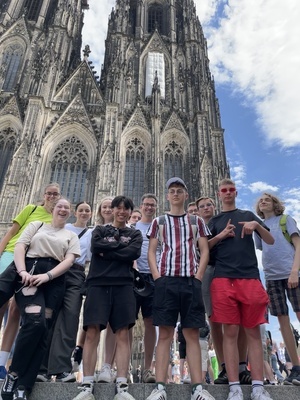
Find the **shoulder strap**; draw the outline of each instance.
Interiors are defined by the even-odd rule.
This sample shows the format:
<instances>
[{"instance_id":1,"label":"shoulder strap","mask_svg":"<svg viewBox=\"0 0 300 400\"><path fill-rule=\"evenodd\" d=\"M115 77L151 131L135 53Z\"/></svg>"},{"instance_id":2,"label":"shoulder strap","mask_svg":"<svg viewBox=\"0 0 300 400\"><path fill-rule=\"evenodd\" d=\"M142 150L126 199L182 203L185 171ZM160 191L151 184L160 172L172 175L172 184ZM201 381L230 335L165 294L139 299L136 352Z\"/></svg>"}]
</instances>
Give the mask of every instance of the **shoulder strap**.
<instances>
[{"instance_id":1,"label":"shoulder strap","mask_svg":"<svg viewBox=\"0 0 300 400\"><path fill-rule=\"evenodd\" d=\"M166 220L165 215L160 215L159 218L159 241L162 242L163 235L163 231Z\"/></svg>"},{"instance_id":2,"label":"shoulder strap","mask_svg":"<svg viewBox=\"0 0 300 400\"><path fill-rule=\"evenodd\" d=\"M37 205L35 205L33 209L31 211L29 215L29 216L32 215L37 208Z\"/></svg>"},{"instance_id":3,"label":"shoulder strap","mask_svg":"<svg viewBox=\"0 0 300 400\"><path fill-rule=\"evenodd\" d=\"M79 239L85 234L88 229L89 228L86 228L82 230L78 235L78 239Z\"/></svg>"},{"instance_id":4,"label":"shoulder strap","mask_svg":"<svg viewBox=\"0 0 300 400\"><path fill-rule=\"evenodd\" d=\"M280 226L283 234L286 240L290 243L292 243L291 237L290 236L287 230L287 215L285 214L283 214L280 219Z\"/></svg>"},{"instance_id":5,"label":"shoulder strap","mask_svg":"<svg viewBox=\"0 0 300 400\"><path fill-rule=\"evenodd\" d=\"M197 231L198 227L197 226L197 222L196 215L191 214L193 215L188 215L188 217L190 221L192 228L193 234L193 238L195 246L197 247Z\"/></svg>"}]
</instances>

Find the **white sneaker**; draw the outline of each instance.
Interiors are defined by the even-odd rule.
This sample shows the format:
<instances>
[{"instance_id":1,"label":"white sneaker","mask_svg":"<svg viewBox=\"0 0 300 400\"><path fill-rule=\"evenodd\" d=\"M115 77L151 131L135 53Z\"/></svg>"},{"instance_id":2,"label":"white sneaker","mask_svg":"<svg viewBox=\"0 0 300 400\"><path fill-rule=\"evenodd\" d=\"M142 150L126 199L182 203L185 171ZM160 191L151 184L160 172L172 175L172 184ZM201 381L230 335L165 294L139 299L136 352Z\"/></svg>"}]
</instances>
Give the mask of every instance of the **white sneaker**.
<instances>
[{"instance_id":1,"label":"white sneaker","mask_svg":"<svg viewBox=\"0 0 300 400\"><path fill-rule=\"evenodd\" d=\"M117 394L115 395L114 400L135 400L133 396L129 393L128 392L128 384L126 383L120 382L116 384L116 386Z\"/></svg>"},{"instance_id":2,"label":"white sneaker","mask_svg":"<svg viewBox=\"0 0 300 400\"><path fill-rule=\"evenodd\" d=\"M191 396L191 400L215 400L215 398L207 391L203 389L201 385L198 385L195 390L193 394Z\"/></svg>"},{"instance_id":3,"label":"white sneaker","mask_svg":"<svg viewBox=\"0 0 300 400\"><path fill-rule=\"evenodd\" d=\"M166 392L165 387L159 384L157 388L156 388L151 392L150 396L148 396L146 400L167 400L167 396Z\"/></svg>"},{"instance_id":4,"label":"white sneaker","mask_svg":"<svg viewBox=\"0 0 300 400\"><path fill-rule=\"evenodd\" d=\"M269 393L264 389L261 389L263 390L255 393L252 392L251 395L251 400L272 400L272 399Z\"/></svg>"},{"instance_id":5,"label":"white sneaker","mask_svg":"<svg viewBox=\"0 0 300 400\"><path fill-rule=\"evenodd\" d=\"M109 366L104 365L99 372L96 377L96 382L99 383L111 383L113 382L113 378L111 370Z\"/></svg>"},{"instance_id":6,"label":"white sneaker","mask_svg":"<svg viewBox=\"0 0 300 400\"><path fill-rule=\"evenodd\" d=\"M243 400L243 394L241 390L236 390L234 391L230 391L228 395L227 400Z\"/></svg>"},{"instance_id":7,"label":"white sneaker","mask_svg":"<svg viewBox=\"0 0 300 400\"><path fill-rule=\"evenodd\" d=\"M82 385L77 388L81 391L80 392L73 400L95 400L95 398L93 394L93 384L91 383L83 383Z\"/></svg>"}]
</instances>

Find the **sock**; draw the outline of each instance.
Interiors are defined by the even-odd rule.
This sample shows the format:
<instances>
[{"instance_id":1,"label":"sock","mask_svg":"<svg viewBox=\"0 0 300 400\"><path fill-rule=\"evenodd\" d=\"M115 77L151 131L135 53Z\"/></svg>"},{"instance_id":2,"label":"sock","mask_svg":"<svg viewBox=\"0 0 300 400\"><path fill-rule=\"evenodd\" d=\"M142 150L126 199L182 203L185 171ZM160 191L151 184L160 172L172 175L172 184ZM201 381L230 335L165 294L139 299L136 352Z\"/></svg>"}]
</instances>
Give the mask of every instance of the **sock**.
<instances>
[{"instance_id":1,"label":"sock","mask_svg":"<svg viewBox=\"0 0 300 400\"><path fill-rule=\"evenodd\" d=\"M239 365L239 373L244 372L242 371L246 370L246 366L247 366L246 362L240 362Z\"/></svg>"},{"instance_id":2,"label":"sock","mask_svg":"<svg viewBox=\"0 0 300 400\"><path fill-rule=\"evenodd\" d=\"M156 386L158 390L162 390L164 389L165 391L166 387L166 384L163 382L156 382Z\"/></svg>"},{"instance_id":3,"label":"sock","mask_svg":"<svg viewBox=\"0 0 300 400\"><path fill-rule=\"evenodd\" d=\"M197 387L200 391L202 390L202 386L201 383L195 383L197 384L193 384L192 387L192 393L193 395Z\"/></svg>"},{"instance_id":4,"label":"sock","mask_svg":"<svg viewBox=\"0 0 300 400\"><path fill-rule=\"evenodd\" d=\"M93 383L94 381L94 376L84 376L82 381L83 385L85 383Z\"/></svg>"},{"instance_id":5,"label":"sock","mask_svg":"<svg viewBox=\"0 0 300 400\"><path fill-rule=\"evenodd\" d=\"M229 388L231 392L237 391L242 392L241 385L240 387L240 382L238 381L234 382L229 382Z\"/></svg>"},{"instance_id":6,"label":"sock","mask_svg":"<svg viewBox=\"0 0 300 400\"><path fill-rule=\"evenodd\" d=\"M5 367L9 358L10 352L4 351L0 351L0 366L4 366Z\"/></svg>"},{"instance_id":7,"label":"sock","mask_svg":"<svg viewBox=\"0 0 300 400\"><path fill-rule=\"evenodd\" d=\"M252 381L252 392L253 394L262 392L263 390L263 381L253 380Z\"/></svg>"},{"instance_id":8,"label":"sock","mask_svg":"<svg viewBox=\"0 0 300 400\"><path fill-rule=\"evenodd\" d=\"M125 377L117 377L116 379L116 383L126 383L127 385L127 378Z\"/></svg>"}]
</instances>

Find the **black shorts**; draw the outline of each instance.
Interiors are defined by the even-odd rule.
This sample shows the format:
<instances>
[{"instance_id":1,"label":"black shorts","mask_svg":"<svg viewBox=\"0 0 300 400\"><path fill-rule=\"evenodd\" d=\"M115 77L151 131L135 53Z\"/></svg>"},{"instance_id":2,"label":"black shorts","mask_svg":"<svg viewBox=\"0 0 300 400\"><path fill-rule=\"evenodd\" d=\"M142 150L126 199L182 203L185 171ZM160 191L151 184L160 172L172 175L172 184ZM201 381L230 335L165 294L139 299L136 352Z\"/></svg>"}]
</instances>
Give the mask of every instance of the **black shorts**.
<instances>
[{"instance_id":1,"label":"black shorts","mask_svg":"<svg viewBox=\"0 0 300 400\"><path fill-rule=\"evenodd\" d=\"M87 331L87 327L91 325L98 325L101 331L106 328L108 321L114 333L119 329L126 327L129 329L135 324L135 298L133 288L130 284L125 286L92 286L88 288L84 306L83 323L83 329Z\"/></svg>"},{"instance_id":2,"label":"black shorts","mask_svg":"<svg viewBox=\"0 0 300 400\"><path fill-rule=\"evenodd\" d=\"M178 314L180 314L180 319L182 328L199 328L205 326L205 312L202 297L202 282L195 278L177 277L172 277L164 276L155 280L155 287L153 307L153 324L159 326L171 326L175 327L178 319Z\"/></svg>"},{"instance_id":3,"label":"black shorts","mask_svg":"<svg viewBox=\"0 0 300 400\"><path fill-rule=\"evenodd\" d=\"M136 319L138 319L139 310L141 310L143 318L148 318L152 317L153 311L154 287L154 282L153 278L151 274L147 274L141 273L141 274L145 281L149 282L152 286L153 290L151 294L147 296L142 296L135 292L136 304Z\"/></svg>"}]
</instances>

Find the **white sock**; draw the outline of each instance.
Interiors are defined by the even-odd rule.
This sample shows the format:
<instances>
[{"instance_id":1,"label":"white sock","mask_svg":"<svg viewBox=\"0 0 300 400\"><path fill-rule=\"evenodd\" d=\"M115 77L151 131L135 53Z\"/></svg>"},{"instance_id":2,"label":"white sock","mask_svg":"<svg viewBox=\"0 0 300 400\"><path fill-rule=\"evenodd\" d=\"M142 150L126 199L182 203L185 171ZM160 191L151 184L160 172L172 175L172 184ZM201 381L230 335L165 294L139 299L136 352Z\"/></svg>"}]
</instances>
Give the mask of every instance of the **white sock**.
<instances>
[{"instance_id":1,"label":"white sock","mask_svg":"<svg viewBox=\"0 0 300 400\"><path fill-rule=\"evenodd\" d=\"M94 376L84 376L83 379L82 383L93 383L94 379Z\"/></svg>"},{"instance_id":2,"label":"white sock","mask_svg":"<svg viewBox=\"0 0 300 400\"><path fill-rule=\"evenodd\" d=\"M117 377L116 379L116 383L127 383L127 378L125 377Z\"/></svg>"},{"instance_id":3,"label":"white sock","mask_svg":"<svg viewBox=\"0 0 300 400\"><path fill-rule=\"evenodd\" d=\"M5 367L9 358L10 352L4 351L0 351L0 366L4 366Z\"/></svg>"}]
</instances>

